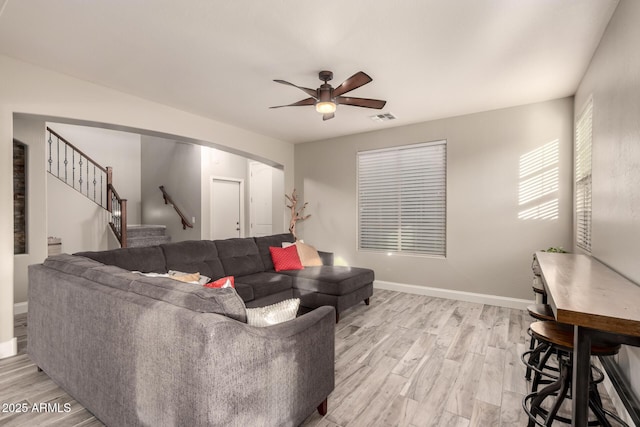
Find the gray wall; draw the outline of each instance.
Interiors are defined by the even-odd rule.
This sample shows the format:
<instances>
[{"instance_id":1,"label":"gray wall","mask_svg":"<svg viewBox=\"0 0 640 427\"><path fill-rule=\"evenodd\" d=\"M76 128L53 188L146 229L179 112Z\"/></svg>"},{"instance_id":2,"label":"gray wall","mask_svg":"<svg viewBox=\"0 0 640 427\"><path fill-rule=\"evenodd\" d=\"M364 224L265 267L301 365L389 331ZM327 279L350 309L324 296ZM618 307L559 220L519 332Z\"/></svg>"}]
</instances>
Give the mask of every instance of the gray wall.
<instances>
[{"instance_id":1,"label":"gray wall","mask_svg":"<svg viewBox=\"0 0 640 427\"><path fill-rule=\"evenodd\" d=\"M572 234L572 175L573 97L547 102L387 129L374 132L295 145L296 187L309 206L306 211L314 216L299 224L300 236L318 248L334 251L338 260L351 265L369 267L375 270L377 280L507 297L531 299L531 256L534 251L551 246L570 247ZM447 191L447 259L428 257L391 255L356 250L357 233L356 155L357 151L438 140L448 140ZM521 188L527 180L554 167L558 167L557 191L520 205ZM522 178L520 162L555 143L557 147L557 162ZM556 199L558 208L556 219L521 219L524 211Z\"/></svg>"},{"instance_id":2,"label":"gray wall","mask_svg":"<svg viewBox=\"0 0 640 427\"><path fill-rule=\"evenodd\" d=\"M201 147L197 145L173 141L157 137L141 136L141 165L142 223L149 225L166 225L167 233L174 242L188 240L199 240L201 236L201 220L200 216L201 208ZM171 205L165 205L162 193L159 188L162 184L179 208L189 220L196 217L193 228L183 229L181 219Z\"/></svg>"},{"instance_id":3,"label":"gray wall","mask_svg":"<svg viewBox=\"0 0 640 427\"><path fill-rule=\"evenodd\" d=\"M640 285L640 188L640 54L636 46L640 40L640 2L632 0L622 0L615 12L576 94L576 112L580 111L590 96L593 96L593 147L592 162L593 196L592 255ZM636 395L640 397L640 348L626 348L619 355L619 363L630 380Z\"/></svg>"}]
</instances>

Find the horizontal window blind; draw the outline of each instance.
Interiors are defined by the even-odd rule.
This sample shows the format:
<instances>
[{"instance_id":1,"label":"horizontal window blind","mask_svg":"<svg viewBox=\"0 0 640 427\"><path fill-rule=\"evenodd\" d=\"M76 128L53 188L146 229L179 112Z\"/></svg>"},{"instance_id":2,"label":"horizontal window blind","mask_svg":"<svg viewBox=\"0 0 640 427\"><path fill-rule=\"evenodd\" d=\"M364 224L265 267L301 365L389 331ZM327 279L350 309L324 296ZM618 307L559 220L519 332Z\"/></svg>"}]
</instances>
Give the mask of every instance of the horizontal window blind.
<instances>
[{"instance_id":1,"label":"horizontal window blind","mask_svg":"<svg viewBox=\"0 0 640 427\"><path fill-rule=\"evenodd\" d=\"M590 99L585 108L576 121L575 142L575 186L576 208L576 242L577 246L591 253L592 204L592 126L593 104Z\"/></svg>"},{"instance_id":2,"label":"horizontal window blind","mask_svg":"<svg viewBox=\"0 0 640 427\"><path fill-rule=\"evenodd\" d=\"M398 147L389 149L358 152L358 191L359 249L423 254L445 256L446 250L446 141Z\"/></svg>"}]
</instances>

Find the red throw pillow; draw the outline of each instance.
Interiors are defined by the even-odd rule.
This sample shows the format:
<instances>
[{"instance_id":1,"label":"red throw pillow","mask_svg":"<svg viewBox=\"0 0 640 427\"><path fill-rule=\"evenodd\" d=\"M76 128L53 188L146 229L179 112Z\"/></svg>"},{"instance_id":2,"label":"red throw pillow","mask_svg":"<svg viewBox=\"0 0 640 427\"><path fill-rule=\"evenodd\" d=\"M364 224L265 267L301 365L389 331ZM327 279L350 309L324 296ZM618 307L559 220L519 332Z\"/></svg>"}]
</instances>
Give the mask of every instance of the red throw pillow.
<instances>
[{"instance_id":1,"label":"red throw pillow","mask_svg":"<svg viewBox=\"0 0 640 427\"><path fill-rule=\"evenodd\" d=\"M227 276L222 278L221 278L209 283L203 285L204 287L213 288L229 288L227 287L235 288L234 280L234 276Z\"/></svg>"},{"instance_id":2,"label":"red throw pillow","mask_svg":"<svg viewBox=\"0 0 640 427\"><path fill-rule=\"evenodd\" d=\"M304 268L300 260L296 246L293 245L286 248L272 247L269 248L274 266L276 272L287 270L300 270Z\"/></svg>"}]
</instances>

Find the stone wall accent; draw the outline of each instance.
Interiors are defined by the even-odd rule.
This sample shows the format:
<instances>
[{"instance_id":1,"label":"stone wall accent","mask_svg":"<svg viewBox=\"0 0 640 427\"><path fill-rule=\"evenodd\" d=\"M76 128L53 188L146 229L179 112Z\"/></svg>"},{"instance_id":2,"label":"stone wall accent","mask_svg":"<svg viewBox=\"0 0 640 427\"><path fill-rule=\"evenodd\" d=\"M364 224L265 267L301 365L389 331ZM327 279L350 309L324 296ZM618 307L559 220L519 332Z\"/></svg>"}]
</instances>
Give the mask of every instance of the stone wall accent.
<instances>
[{"instance_id":1,"label":"stone wall accent","mask_svg":"<svg viewBox=\"0 0 640 427\"><path fill-rule=\"evenodd\" d=\"M14 254L22 254L26 253L26 195L27 189L26 185L27 169L27 146L15 140L13 142L13 171L14 227Z\"/></svg>"}]
</instances>

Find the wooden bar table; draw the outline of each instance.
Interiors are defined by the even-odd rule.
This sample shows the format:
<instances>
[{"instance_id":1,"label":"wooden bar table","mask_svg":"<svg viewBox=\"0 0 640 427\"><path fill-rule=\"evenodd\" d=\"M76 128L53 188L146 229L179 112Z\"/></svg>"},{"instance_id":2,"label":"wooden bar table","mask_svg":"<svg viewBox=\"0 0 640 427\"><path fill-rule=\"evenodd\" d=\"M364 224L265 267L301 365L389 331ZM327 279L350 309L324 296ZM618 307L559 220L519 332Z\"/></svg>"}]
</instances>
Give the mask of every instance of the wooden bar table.
<instances>
[{"instance_id":1,"label":"wooden bar table","mask_svg":"<svg viewBox=\"0 0 640 427\"><path fill-rule=\"evenodd\" d=\"M542 273L542 280L548 294L548 299L557 321L574 325L574 345L572 383L572 426L586 426L588 419L588 393L590 373L591 340L595 338L614 343L640 346L640 287L595 259L586 255L537 252L536 256Z\"/></svg>"}]
</instances>

